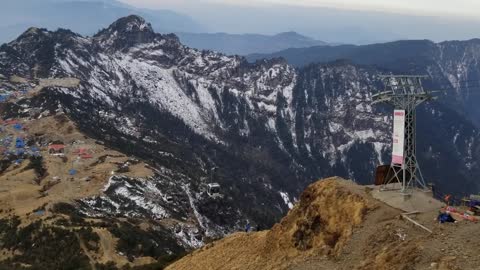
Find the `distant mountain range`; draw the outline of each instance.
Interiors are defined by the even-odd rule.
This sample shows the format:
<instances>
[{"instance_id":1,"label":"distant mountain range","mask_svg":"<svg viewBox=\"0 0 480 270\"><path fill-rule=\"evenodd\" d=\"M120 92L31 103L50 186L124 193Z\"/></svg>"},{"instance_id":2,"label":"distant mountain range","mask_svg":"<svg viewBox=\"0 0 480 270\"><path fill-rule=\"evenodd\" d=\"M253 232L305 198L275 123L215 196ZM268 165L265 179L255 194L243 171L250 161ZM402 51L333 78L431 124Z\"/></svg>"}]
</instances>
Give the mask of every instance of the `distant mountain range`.
<instances>
[{"instance_id":1,"label":"distant mountain range","mask_svg":"<svg viewBox=\"0 0 480 270\"><path fill-rule=\"evenodd\" d=\"M255 53L271 53L281 51L290 48L302 48L316 46L324 46L329 44L291 31L277 34L272 36L268 35L254 34L238 34L216 33L177 33L182 43L192 48L211 50L221 52L227 54L245 55Z\"/></svg>"},{"instance_id":2,"label":"distant mountain range","mask_svg":"<svg viewBox=\"0 0 480 270\"><path fill-rule=\"evenodd\" d=\"M47 0L43 1L29 0L16 1L12 0L5 0L0 11L1 20L0 25L0 44L11 40L17 37L26 29L32 26L40 28L56 29L60 28L69 29L86 36L92 36L100 29L117 19L132 14L138 14L145 18L151 23L154 30L161 33L176 33L183 43L193 48L216 51L229 54L245 55L255 53L271 53L291 48L301 48L322 45L327 45L327 43L293 32L287 32L274 35L248 34L206 33L199 33L207 30L189 16L181 14L168 10L162 10L140 9L115 0Z\"/></svg>"},{"instance_id":3,"label":"distant mountain range","mask_svg":"<svg viewBox=\"0 0 480 270\"><path fill-rule=\"evenodd\" d=\"M406 66L400 66L400 62L411 61L418 63L423 60L428 61L441 57L442 48L446 48L460 46L478 46L480 39L474 39L465 41L448 41L437 43L427 40L403 40L391 42L366 45L350 45L328 46L314 46L306 48L291 48L268 54L251 54L246 57L251 62L262 59L285 58L288 63L298 67L305 66L312 63L323 62L329 62L341 59L347 59L357 64L368 65L386 66L395 70L402 70ZM476 47L473 47L471 53L475 53Z\"/></svg>"},{"instance_id":4,"label":"distant mountain range","mask_svg":"<svg viewBox=\"0 0 480 270\"><path fill-rule=\"evenodd\" d=\"M188 16L169 10L159 10L141 9L130 6L115 0L44 0L40 1L34 0L5 0L1 2L0 15L0 44L11 40L15 38L28 28L32 26L43 28L55 29L60 28L70 29L81 34L90 36L94 34L101 28L106 27L113 21L121 17L133 14L138 14L148 19L155 31L163 33L182 32L200 32L205 30L198 23Z\"/></svg>"}]
</instances>

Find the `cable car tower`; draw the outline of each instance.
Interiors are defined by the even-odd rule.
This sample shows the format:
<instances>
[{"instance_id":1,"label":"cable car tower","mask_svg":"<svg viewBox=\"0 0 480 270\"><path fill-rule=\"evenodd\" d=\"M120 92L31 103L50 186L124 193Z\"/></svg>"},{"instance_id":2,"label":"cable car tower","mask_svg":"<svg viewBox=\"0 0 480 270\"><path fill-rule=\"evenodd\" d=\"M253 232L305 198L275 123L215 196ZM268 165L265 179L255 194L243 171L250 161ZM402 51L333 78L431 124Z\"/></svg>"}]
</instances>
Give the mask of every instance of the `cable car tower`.
<instances>
[{"instance_id":1,"label":"cable car tower","mask_svg":"<svg viewBox=\"0 0 480 270\"><path fill-rule=\"evenodd\" d=\"M406 75L385 75L380 77L384 81L385 88L383 92L376 94L372 96L372 104L383 103L394 105L394 125L392 149L392 160L389 171L383 183L385 188L387 184L397 183L401 184L401 193L409 194L413 186L418 186L423 189L427 188L419 167L416 155L416 117L415 115L416 107L422 103L434 99L430 93L423 89L422 82L428 76Z\"/></svg>"}]
</instances>

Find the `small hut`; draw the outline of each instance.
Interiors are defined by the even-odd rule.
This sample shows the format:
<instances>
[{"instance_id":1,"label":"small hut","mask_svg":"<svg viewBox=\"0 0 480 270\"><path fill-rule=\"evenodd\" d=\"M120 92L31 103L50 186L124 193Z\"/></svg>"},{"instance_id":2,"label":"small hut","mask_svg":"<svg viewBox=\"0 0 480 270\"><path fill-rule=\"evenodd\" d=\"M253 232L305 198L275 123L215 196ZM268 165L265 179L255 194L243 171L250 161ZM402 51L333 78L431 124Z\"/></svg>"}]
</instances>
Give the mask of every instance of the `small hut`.
<instances>
[{"instance_id":1,"label":"small hut","mask_svg":"<svg viewBox=\"0 0 480 270\"><path fill-rule=\"evenodd\" d=\"M48 151L50 155L64 155L65 153L65 145L61 144L53 144L48 146Z\"/></svg>"}]
</instances>

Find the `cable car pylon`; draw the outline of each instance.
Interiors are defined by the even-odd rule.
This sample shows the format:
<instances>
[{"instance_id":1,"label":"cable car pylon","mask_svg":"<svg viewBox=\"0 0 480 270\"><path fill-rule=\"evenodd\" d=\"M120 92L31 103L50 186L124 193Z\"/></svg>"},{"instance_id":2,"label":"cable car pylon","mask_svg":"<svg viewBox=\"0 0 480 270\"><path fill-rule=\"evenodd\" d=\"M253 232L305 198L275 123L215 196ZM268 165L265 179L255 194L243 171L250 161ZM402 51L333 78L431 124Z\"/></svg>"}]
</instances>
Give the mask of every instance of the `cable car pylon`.
<instances>
[{"instance_id":1,"label":"cable car pylon","mask_svg":"<svg viewBox=\"0 0 480 270\"><path fill-rule=\"evenodd\" d=\"M434 99L430 92L425 90L422 85L422 80L428 76L418 75L383 75L380 76L384 83L385 87L384 91L372 96L373 104L386 103L394 106L394 116L392 150L392 159L389 170L383 182L383 188L386 189L388 184L400 183L402 193L409 194L413 187L417 186L423 189L428 189L421 172L416 155L416 107L422 103Z\"/></svg>"}]
</instances>

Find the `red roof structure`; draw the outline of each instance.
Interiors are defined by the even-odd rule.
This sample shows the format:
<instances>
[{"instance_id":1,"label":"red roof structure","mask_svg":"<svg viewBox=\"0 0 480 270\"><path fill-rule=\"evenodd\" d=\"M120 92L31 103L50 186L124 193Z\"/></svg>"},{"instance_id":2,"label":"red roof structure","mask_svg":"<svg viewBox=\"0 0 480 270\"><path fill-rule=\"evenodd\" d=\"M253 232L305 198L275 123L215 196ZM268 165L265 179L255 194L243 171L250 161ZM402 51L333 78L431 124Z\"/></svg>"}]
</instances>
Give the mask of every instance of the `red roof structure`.
<instances>
[{"instance_id":1,"label":"red roof structure","mask_svg":"<svg viewBox=\"0 0 480 270\"><path fill-rule=\"evenodd\" d=\"M11 125L13 125L18 123L19 122L15 119L9 119L11 120L6 120L5 123L9 125L13 124Z\"/></svg>"},{"instance_id":2,"label":"red roof structure","mask_svg":"<svg viewBox=\"0 0 480 270\"><path fill-rule=\"evenodd\" d=\"M49 145L48 148L49 150L52 149L56 151L63 150L65 147L65 145L61 144L51 144L53 145Z\"/></svg>"},{"instance_id":3,"label":"red roof structure","mask_svg":"<svg viewBox=\"0 0 480 270\"><path fill-rule=\"evenodd\" d=\"M79 155L82 159L89 159L94 157L90 154L86 153Z\"/></svg>"},{"instance_id":4,"label":"red roof structure","mask_svg":"<svg viewBox=\"0 0 480 270\"><path fill-rule=\"evenodd\" d=\"M78 148L80 149L76 149L74 152L74 154L82 155L87 153L87 149L83 148Z\"/></svg>"}]
</instances>

